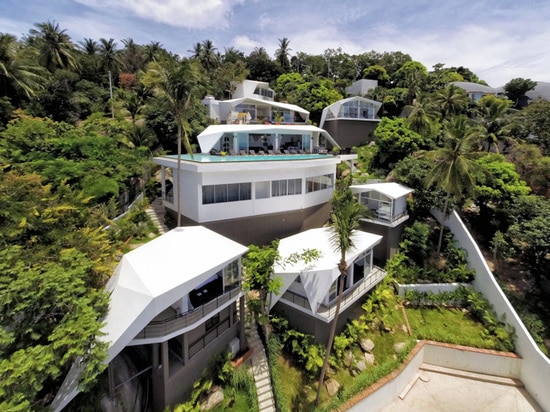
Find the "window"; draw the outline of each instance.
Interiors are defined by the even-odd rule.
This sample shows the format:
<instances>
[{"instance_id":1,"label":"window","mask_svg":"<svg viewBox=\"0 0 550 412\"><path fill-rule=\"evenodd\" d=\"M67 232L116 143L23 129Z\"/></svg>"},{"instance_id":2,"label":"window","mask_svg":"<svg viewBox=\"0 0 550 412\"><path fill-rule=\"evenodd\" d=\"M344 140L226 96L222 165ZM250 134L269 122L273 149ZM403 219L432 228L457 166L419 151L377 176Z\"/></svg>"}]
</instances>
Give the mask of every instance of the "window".
<instances>
[{"instance_id":1,"label":"window","mask_svg":"<svg viewBox=\"0 0 550 412\"><path fill-rule=\"evenodd\" d=\"M263 199L268 198L270 197L270 193L269 189L270 185L268 181L265 181L261 182L256 182L255 187L255 195L256 199Z\"/></svg>"},{"instance_id":2,"label":"window","mask_svg":"<svg viewBox=\"0 0 550 412\"><path fill-rule=\"evenodd\" d=\"M209 319L205 321L205 332L207 333L216 327L220 322L220 317L219 313Z\"/></svg>"},{"instance_id":3,"label":"window","mask_svg":"<svg viewBox=\"0 0 550 412\"><path fill-rule=\"evenodd\" d=\"M308 177L306 180L306 192L309 193L330 188L334 187L333 186L334 176L333 174L327 174L327 175Z\"/></svg>"},{"instance_id":4,"label":"window","mask_svg":"<svg viewBox=\"0 0 550 412\"><path fill-rule=\"evenodd\" d=\"M207 185L202 187L202 204L222 203L247 200L251 200L251 183L233 183L235 184Z\"/></svg>"},{"instance_id":5,"label":"window","mask_svg":"<svg viewBox=\"0 0 550 412\"><path fill-rule=\"evenodd\" d=\"M224 281L224 289L226 292L231 290L238 286L240 277L239 270L239 260L237 259L228 264L224 269L223 273Z\"/></svg>"},{"instance_id":6,"label":"window","mask_svg":"<svg viewBox=\"0 0 550 412\"><path fill-rule=\"evenodd\" d=\"M301 188L302 182L301 184L301 179L291 179L287 180L282 180L272 181L272 195L273 197L290 195L301 194L302 190Z\"/></svg>"}]
</instances>

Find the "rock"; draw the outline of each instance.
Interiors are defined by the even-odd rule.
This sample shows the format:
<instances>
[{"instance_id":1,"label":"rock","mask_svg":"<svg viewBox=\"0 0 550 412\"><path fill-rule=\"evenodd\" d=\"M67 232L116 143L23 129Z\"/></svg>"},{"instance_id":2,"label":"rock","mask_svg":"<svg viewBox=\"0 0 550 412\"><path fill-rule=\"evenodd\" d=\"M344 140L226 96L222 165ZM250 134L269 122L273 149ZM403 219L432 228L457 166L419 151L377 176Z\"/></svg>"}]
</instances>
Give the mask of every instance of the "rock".
<instances>
[{"instance_id":1,"label":"rock","mask_svg":"<svg viewBox=\"0 0 550 412\"><path fill-rule=\"evenodd\" d=\"M361 360L356 363L356 369L362 372L367 368L366 362L362 360Z\"/></svg>"},{"instance_id":2,"label":"rock","mask_svg":"<svg viewBox=\"0 0 550 412\"><path fill-rule=\"evenodd\" d=\"M372 353L373 350L375 345L374 344L372 340L368 339L361 339L360 341L360 345L363 351L368 353Z\"/></svg>"},{"instance_id":3,"label":"rock","mask_svg":"<svg viewBox=\"0 0 550 412\"><path fill-rule=\"evenodd\" d=\"M210 410L214 408L222 402L223 402L224 398L223 392L221 390L217 390L209 394L205 401L201 404L200 410L202 411L206 411Z\"/></svg>"},{"instance_id":4,"label":"rock","mask_svg":"<svg viewBox=\"0 0 550 412\"><path fill-rule=\"evenodd\" d=\"M395 344L394 343L393 348L394 352L398 353L398 354L402 352L405 348L407 344L405 343L407 342L399 342Z\"/></svg>"},{"instance_id":5,"label":"rock","mask_svg":"<svg viewBox=\"0 0 550 412\"><path fill-rule=\"evenodd\" d=\"M325 386L329 395L332 397L333 396L339 391L340 385L337 381L333 379L330 379L326 381Z\"/></svg>"},{"instance_id":6,"label":"rock","mask_svg":"<svg viewBox=\"0 0 550 412\"><path fill-rule=\"evenodd\" d=\"M353 364L354 360L354 356L352 351L350 350L346 352L344 356L344 364L348 367L349 367Z\"/></svg>"},{"instance_id":7,"label":"rock","mask_svg":"<svg viewBox=\"0 0 550 412\"><path fill-rule=\"evenodd\" d=\"M403 325L402 323L401 328L403 332L408 334L409 332L409 331L406 325L404 323Z\"/></svg>"},{"instance_id":8,"label":"rock","mask_svg":"<svg viewBox=\"0 0 550 412\"><path fill-rule=\"evenodd\" d=\"M373 365L375 361L375 356L371 353L365 353L364 356L364 358L367 364Z\"/></svg>"}]
</instances>

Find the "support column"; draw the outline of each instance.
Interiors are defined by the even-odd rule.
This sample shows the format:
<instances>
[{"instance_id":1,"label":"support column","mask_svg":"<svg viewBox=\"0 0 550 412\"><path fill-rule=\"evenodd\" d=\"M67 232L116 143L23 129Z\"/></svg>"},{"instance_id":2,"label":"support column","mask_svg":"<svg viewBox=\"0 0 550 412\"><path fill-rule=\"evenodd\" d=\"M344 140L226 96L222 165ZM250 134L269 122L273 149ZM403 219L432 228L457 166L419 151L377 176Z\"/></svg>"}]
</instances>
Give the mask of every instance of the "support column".
<instances>
[{"instance_id":1,"label":"support column","mask_svg":"<svg viewBox=\"0 0 550 412\"><path fill-rule=\"evenodd\" d=\"M161 166L161 197L164 201L166 198L166 168L165 166Z\"/></svg>"},{"instance_id":2,"label":"support column","mask_svg":"<svg viewBox=\"0 0 550 412\"><path fill-rule=\"evenodd\" d=\"M165 407L165 384L163 367L160 356L159 351L159 344L155 343L155 344L150 345L152 353L151 355L152 363L152 401L153 411L158 412L164 411Z\"/></svg>"},{"instance_id":3,"label":"support column","mask_svg":"<svg viewBox=\"0 0 550 412\"><path fill-rule=\"evenodd\" d=\"M245 299L244 295L240 297L239 302L239 310L240 322L238 331L239 335L240 348L239 348L241 352L245 350L246 349L245 334Z\"/></svg>"}]
</instances>

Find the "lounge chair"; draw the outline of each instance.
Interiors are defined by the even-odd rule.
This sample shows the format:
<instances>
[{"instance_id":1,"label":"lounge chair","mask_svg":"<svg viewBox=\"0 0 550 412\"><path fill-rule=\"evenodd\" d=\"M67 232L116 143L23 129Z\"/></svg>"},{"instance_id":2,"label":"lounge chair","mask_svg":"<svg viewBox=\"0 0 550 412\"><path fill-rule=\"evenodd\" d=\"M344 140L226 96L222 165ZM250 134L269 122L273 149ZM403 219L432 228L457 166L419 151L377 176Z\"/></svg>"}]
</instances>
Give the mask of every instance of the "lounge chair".
<instances>
[{"instance_id":1,"label":"lounge chair","mask_svg":"<svg viewBox=\"0 0 550 412\"><path fill-rule=\"evenodd\" d=\"M265 155L266 154L263 150L259 150L258 153L260 155Z\"/></svg>"},{"instance_id":2,"label":"lounge chair","mask_svg":"<svg viewBox=\"0 0 550 412\"><path fill-rule=\"evenodd\" d=\"M268 151L269 156L270 155L274 155L274 151L270 149Z\"/></svg>"},{"instance_id":3,"label":"lounge chair","mask_svg":"<svg viewBox=\"0 0 550 412\"><path fill-rule=\"evenodd\" d=\"M256 155L256 154L255 150L251 149L253 150L249 150L249 154L252 155Z\"/></svg>"},{"instance_id":4,"label":"lounge chair","mask_svg":"<svg viewBox=\"0 0 550 412\"><path fill-rule=\"evenodd\" d=\"M231 150L230 148L229 153L231 156L236 156L236 152L232 149Z\"/></svg>"},{"instance_id":5,"label":"lounge chair","mask_svg":"<svg viewBox=\"0 0 550 412\"><path fill-rule=\"evenodd\" d=\"M279 155L282 153L278 150L273 150L273 154L278 155Z\"/></svg>"},{"instance_id":6,"label":"lounge chair","mask_svg":"<svg viewBox=\"0 0 550 412\"><path fill-rule=\"evenodd\" d=\"M240 155L246 156L247 154L248 153L244 150L240 150Z\"/></svg>"}]
</instances>

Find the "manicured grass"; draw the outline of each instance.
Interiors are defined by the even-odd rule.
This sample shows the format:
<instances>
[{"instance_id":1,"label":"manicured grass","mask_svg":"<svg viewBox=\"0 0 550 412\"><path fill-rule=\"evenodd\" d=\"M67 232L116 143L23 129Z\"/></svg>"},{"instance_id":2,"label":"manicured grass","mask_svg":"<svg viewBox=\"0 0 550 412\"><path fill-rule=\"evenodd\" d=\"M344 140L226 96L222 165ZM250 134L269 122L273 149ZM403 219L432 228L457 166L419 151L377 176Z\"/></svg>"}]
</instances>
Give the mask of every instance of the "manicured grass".
<instances>
[{"instance_id":1,"label":"manicured grass","mask_svg":"<svg viewBox=\"0 0 550 412\"><path fill-rule=\"evenodd\" d=\"M496 342L493 336L489 335L483 325L471 318L468 312L460 309L452 308L407 308L406 312L414 335L419 339L432 340L447 343L489 349L496 349Z\"/></svg>"}]
</instances>

